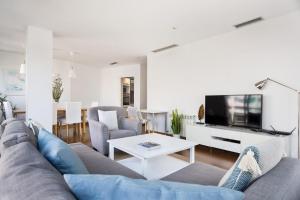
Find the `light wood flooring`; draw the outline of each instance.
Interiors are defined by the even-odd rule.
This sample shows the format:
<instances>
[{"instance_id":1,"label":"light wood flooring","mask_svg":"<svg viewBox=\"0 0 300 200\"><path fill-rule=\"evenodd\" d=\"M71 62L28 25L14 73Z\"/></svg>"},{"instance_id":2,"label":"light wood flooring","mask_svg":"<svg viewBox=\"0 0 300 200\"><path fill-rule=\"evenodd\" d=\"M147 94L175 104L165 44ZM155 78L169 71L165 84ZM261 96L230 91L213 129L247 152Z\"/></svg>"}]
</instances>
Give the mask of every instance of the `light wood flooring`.
<instances>
[{"instance_id":1,"label":"light wood flooring","mask_svg":"<svg viewBox=\"0 0 300 200\"><path fill-rule=\"evenodd\" d=\"M198 145L195 150L195 156L196 161L198 161L210 164L224 169L228 169L231 167L238 157L238 154L218 149L208 147L204 146ZM74 135L73 133L73 129L71 127L69 130L69 140L68 142L71 143L80 142L79 136L74 131ZM189 156L189 152L187 151L183 151L176 154L173 154L173 156L177 157L184 160L188 160ZM87 128L87 133L84 134L82 139L82 143L87 144L85 145L91 146L90 138L89 136L88 125ZM116 160L125 158L130 157L129 155L123 152L119 151L117 151L115 156ZM63 140L67 142L66 133L66 130L63 126L60 130L61 138L62 136Z\"/></svg>"}]
</instances>

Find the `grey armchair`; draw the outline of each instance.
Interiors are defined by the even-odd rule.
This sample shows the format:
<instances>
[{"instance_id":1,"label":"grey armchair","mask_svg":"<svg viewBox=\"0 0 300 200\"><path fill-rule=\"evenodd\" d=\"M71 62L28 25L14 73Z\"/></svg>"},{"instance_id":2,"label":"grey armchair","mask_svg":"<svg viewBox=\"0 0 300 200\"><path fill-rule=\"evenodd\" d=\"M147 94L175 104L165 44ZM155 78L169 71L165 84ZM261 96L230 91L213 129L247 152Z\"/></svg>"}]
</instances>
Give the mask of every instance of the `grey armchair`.
<instances>
[{"instance_id":1,"label":"grey armchair","mask_svg":"<svg viewBox=\"0 0 300 200\"><path fill-rule=\"evenodd\" d=\"M132 136L138 135L142 133L142 122L132 119L127 118L127 113L126 109L121 107L105 106L101 106L99 107L95 107L89 108L87 113L89 126L90 135L92 146L101 153L108 156L109 148L107 140ZM117 111L118 123L119 130L108 130L107 126L99 121L98 114L98 110L107 111Z\"/></svg>"}]
</instances>

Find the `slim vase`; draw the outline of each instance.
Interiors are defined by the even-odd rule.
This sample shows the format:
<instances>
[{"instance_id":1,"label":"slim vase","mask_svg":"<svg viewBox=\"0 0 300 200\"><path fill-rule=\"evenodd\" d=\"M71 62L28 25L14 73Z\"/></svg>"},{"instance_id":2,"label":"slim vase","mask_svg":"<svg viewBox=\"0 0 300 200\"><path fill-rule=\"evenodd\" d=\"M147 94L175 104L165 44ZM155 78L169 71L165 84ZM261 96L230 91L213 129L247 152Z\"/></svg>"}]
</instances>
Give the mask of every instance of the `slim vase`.
<instances>
[{"instance_id":1,"label":"slim vase","mask_svg":"<svg viewBox=\"0 0 300 200\"><path fill-rule=\"evenodd\" d=\"M173 134L173 137L180 139L180 134Z\"/></svg>"}]
</instances>

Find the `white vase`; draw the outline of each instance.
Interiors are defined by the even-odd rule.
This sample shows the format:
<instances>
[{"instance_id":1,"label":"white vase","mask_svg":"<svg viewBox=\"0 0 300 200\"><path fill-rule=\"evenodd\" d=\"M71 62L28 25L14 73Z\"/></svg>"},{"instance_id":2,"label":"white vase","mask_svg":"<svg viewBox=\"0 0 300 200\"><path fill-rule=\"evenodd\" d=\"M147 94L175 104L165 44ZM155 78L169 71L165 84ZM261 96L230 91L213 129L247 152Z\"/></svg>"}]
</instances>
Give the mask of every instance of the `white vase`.
<instances>
[{"instance_id":1,"label":"white vase","mask_svg":"<svg viewBox=\"0 0 300 200\"><path fill-rule=\"evenodd\" d=\"M181 139L180 138L180 134L173 134L173 137Z\"/></svg>"}]
</instances>

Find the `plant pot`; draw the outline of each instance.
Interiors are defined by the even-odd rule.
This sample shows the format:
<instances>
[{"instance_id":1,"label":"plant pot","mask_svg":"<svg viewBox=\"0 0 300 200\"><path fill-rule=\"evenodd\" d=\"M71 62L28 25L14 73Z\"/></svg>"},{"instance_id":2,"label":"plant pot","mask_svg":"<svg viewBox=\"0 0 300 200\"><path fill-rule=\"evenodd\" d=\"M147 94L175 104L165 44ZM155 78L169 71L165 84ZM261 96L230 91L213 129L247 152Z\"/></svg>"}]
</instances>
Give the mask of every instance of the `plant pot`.
<instances>
[{"instance_id":1,"label":"plant pot","mask_svg":"<svg viewBox=\"0 0 300 200\"><path fill-rule=\"evenodd\" d=\"M173 134L173 137L180 139L180 134Z\"/></svg>"}]
</instances>

